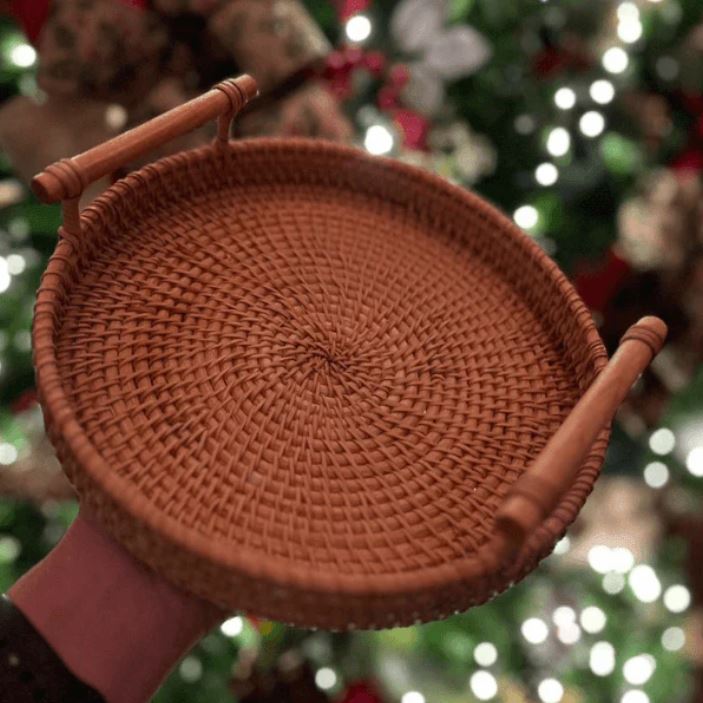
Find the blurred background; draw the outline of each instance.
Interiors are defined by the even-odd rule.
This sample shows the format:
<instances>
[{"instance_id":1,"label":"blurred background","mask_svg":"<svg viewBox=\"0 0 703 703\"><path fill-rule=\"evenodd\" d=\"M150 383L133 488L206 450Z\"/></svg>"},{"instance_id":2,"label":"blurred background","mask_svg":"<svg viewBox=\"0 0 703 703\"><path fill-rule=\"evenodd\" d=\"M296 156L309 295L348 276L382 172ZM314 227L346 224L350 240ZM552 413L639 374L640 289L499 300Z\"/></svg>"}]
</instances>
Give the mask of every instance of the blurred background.
<instances>
[{"instance_id":1,"label":"blurred background","mask_svg":"<svg viewBox=\"0 0 703 703\"><path fill-rule=\"evenodd\" d=\"M670 340L618 416L602 479L579 519L550 556L528 579L487 605L442 622L384 632L340 634L304 631L240 614L227 620L180 663L156 698L157 702L430 703L501 701L512 703L699 703L703 701L703 195L703 8L698 0L306 0L216 2L180 0L102 2L110 8L102 17L91 14L101 0L55 0L53 13L48 2L13 2L0 23L0 546L0 590L4 590L52 548L76 514L76 504L47 442L33 386L30 330L34 293L55 241L60 209L39 205L25 186L31 174L56 158L71 155L200 91L200 86L243 67L262 80L266 96L261 108L243 119L239 134L304 134L350 140L374 154L387 154L439 173L495 202L550 254L569 275L589 307L611 352L627 326L647 312L662 316L670 326ZM255 36L286 36L284 54Z\"/></svg>"}]
</instances>

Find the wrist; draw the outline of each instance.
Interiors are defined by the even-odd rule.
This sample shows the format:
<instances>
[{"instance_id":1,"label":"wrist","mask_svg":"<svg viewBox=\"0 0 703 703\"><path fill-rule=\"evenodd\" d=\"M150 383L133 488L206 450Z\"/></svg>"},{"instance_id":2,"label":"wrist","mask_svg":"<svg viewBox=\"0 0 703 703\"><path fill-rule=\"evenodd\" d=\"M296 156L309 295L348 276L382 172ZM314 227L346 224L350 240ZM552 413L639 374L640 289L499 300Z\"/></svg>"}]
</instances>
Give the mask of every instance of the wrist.
<instances>
[{"instance_id":1,"label":"wrist","mask_svg":"<svg viewBox=\"0 0 703 703\"><path fill-rule=\"evenodd\" d=\"M137 561L117 543L80 515L56 548L41 562L10 589L9 596L75 675L101 693L109 703L134 703L148 699L174 664L221 616L214 607L172 586Z\"/></svg>"}]
</instances>

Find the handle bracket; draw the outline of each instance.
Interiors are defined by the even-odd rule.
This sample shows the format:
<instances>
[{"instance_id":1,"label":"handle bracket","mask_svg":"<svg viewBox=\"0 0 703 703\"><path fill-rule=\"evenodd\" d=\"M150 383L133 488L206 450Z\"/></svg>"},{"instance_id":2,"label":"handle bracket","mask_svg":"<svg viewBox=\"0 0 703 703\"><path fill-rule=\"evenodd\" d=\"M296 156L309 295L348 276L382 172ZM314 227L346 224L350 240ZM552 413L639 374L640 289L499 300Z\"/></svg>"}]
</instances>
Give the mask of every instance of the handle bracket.
<instances>
[{"instance_id":1,"label":"handle bracket","mask_svg":"<svg viewBox=\"0 0 703 703\"><path fill-rule=\"evenodd\" d=\"M563 423L527 470L514 484L496 515L496 524L505 558L518 551L524 542L554 509L562 496L572 484L576 473L583 464L599 434L612 420L618 407L622 403L633 384L663 346L667 332L666 324L658 318L649 316L644 318L628 329L614 355L574 407Z\"/></svg>"},{"instance_id":2,"label":"handle bracket","mask_svg":"<svg viewBox=\"0 0 703 703\"><path fill-rule=\"evenodd\" d=\"M64 230L77 232L77 202L84 190L96 180L114 172L139 157L175 138L193 130L210 120L217 118L217 133L216 144L228 143L231 120L249 101L258 95L256 81L247 74L223 81L204 94L76 156L63 159L51 165L32 179L31 187L36 196L44 203L64 202Z\"/></svg>"}]
</instances>

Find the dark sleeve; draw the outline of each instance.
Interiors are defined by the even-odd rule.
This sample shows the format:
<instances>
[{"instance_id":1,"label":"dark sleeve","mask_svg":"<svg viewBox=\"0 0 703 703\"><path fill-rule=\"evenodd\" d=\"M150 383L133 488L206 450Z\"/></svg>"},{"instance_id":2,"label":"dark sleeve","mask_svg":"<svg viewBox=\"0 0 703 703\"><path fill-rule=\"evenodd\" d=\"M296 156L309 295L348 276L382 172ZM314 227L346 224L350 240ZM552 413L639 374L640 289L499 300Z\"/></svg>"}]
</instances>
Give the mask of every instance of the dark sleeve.
<instances>
[{"instance_id":1,"label":"dark sleeve","mask_svg":"<svg viewBox=\"0 0 703 703\"><path fill-rule=\"evenodd\" d=\"M4 596L0 596L0 703L105 703L103 698L93 689L76 678L21 612Z\"/></svg>"}]
</instances>

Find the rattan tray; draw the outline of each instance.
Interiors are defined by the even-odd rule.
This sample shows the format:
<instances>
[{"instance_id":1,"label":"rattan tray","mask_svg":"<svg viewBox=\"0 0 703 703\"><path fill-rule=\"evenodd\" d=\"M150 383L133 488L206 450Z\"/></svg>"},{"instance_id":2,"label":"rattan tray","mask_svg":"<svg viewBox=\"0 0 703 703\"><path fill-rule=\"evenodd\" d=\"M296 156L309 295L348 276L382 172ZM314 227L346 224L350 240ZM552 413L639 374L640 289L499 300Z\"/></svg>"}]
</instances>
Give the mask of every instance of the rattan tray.
<instances>
[{"instance_id":1,"label":"rattan tray","mask_svg":"<svg viewBox=\"0 0 703 703\"><path fill-rule=\"evenodd\" d=\"M247 76L220 84L204 96L84 154L51 166L34 180L34 191L47 202L64 201L64 227L38 292L33 337L38 385L50 438L81 498L118 541L165 577L217 604L305 626L374 628L438 618L486 600L529 572L548 553L577 514L599 473L615 408L664 339L664 323L648 317L632 330L610 364L589 313L555 264L507 218L478 197L421 170L347 147L302 139L228 141L229 120L256 91ZM77 198L88 184L160 143L219 115L219 137L215 144L160 160L117 182L79 215Z\"/></svg>"}]
</instances>

